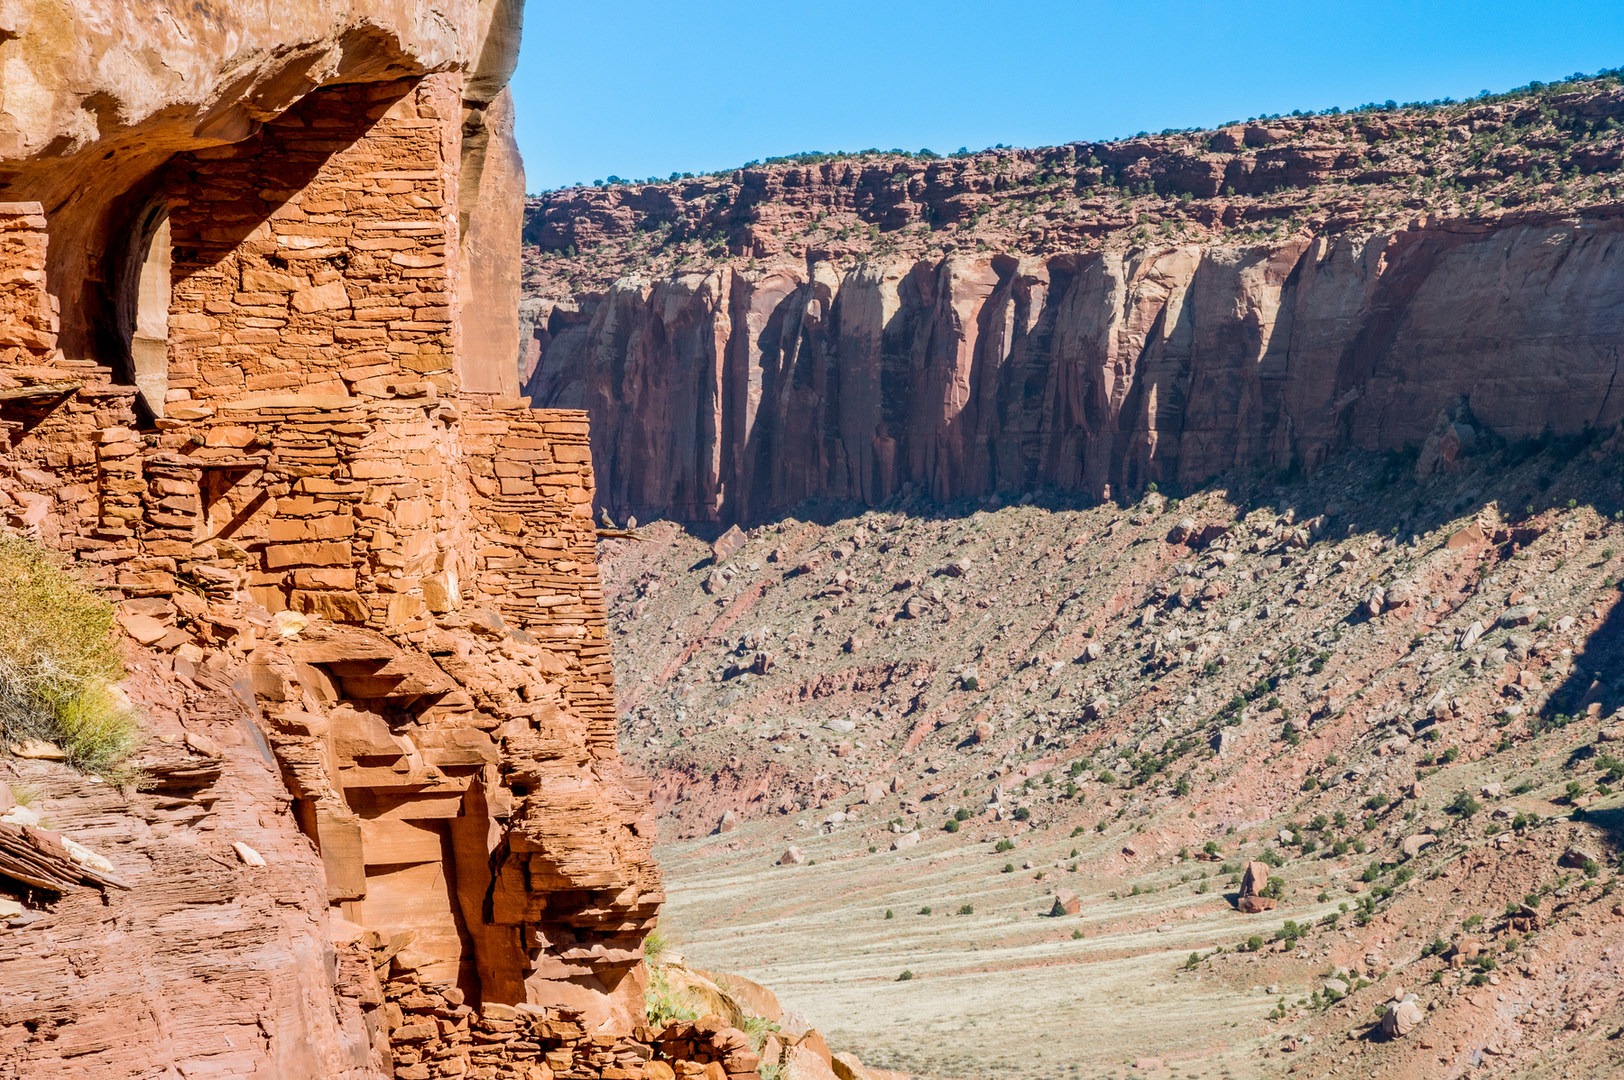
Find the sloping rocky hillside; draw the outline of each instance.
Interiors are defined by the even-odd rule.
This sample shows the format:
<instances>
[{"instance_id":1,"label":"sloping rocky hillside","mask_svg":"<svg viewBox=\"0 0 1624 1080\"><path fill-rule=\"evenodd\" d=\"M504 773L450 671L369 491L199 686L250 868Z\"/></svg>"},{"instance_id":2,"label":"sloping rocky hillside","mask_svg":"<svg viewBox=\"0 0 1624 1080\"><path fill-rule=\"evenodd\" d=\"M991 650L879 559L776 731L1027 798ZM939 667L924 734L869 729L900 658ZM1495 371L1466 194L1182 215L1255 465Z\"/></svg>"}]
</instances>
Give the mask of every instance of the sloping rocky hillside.
<instances>
[{"instance_id":1,"label":"sloping rocky hillside","mask_svg":"<svg viewBox=\"0 0 1624 1080\"><path fill-rule=\"evenodd\" d=\"M1424 441L1440 413L1465 401L1482 427L1508 440L1614 424L1624 409L1613 389L1624 309L1618 302L1623 93L1612 76L1461 104L1255 121L1221 129L1027 151L1001 150L937 160L883 154L755 166L716 176L555 192L529 202L525 378L537 402L590 410L602 502L616 514L711 522L762 521L815 497L873 506L911 490L941 501L1050 488L1098 497L1139 494L1151 482L1188 489L1233 468L1313 470L1343 450L1394 451Z\"/></svg>"},{"instance_id":2,"label":"sloping rocky hillside","mask_svg":"<svg viewBox=\"0 0 1624 1080\"><path fill-rule=\"evenodd\" d=\"M696 960L756 977L866 1060L940 1077L1116 1076L1137 1063L1151 1075L1602 1075L1616 1060L1624 913L1615 893L1623 793L1619 585L1624 547L1619 434L1505 444L1466 420L1453 420L1416 452L1338 459L1304 481L1241 476L1184 494L1089 506L1048 495L937 506L916 499L853 517L777 520L718 550L665 522L604 546L605 588L617 633L622 745L653 776L672 896L665 918ZM1006 1024L1011 1000L1034 1038L1011 1044ZM1263 894L1236 911L1249 863ZM1402 1036L1384 1038L1379 1023L1389 1011Z\"/></svg>"}]
</instances>

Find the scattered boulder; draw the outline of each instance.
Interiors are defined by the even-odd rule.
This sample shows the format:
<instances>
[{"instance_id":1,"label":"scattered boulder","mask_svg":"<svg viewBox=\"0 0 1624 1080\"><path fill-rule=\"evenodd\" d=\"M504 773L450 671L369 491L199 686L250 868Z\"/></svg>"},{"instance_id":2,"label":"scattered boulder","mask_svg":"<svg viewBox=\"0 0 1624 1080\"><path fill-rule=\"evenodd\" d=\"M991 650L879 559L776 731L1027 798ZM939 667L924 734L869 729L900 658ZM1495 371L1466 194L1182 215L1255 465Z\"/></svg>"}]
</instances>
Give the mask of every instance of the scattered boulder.
<instances>
[{"instance_id":1,"label":"scattered boulder","mask_svg":"<svg viewBox=\"0 0 1624 1080\"><path fill-rule=\"evenodd\" d=\"M830 1068L839 1080L870 1080L870 1073L855 1054L834 1052L830 1056Z\"/></svg>"},{"instance_id":2,"label":"scattered boulder","mask_svg":"<svg viewBox=\"0 0 1624 1080\"><path fill-rule=\"evenodd\" d=\"M1247 863L1244 869L1236 905L1238 911L1245 914L1256 914L1274 909L1278 905L1276 900L1263 894L1267 888L1269 877L1269 868L1267 864L1253 859Z\"/></svg>"},{"instance_id":3,"label":"scattered boulder","mask_svg":"<svg viewBox=\"0 0 1624 1080\"><path fill-rule=\"evenodd\" d=\"M1576 869L1584 869L1587 865L1596 866L1599 862L1592 853L1577 847L1567 847L1558 860L1558 865L1563 868Z\"/></svg>"},{"instance_id":4,"label":"scattered boulder","mask_svg":"<svg viewBox=\"0 0 1624 1080\"><path fill-rule=\"evenodd\" d=\"M1539 618L1539 611L1535 606L1527 604L1519 604L1507 608L1499 618L1499 625L1506 628L1525 626L1533 623Z\"/></svg>"},{"instance_id":5,"label":"scattered boulder","mask_svg":"<svg viewBox=\"0 0 1624 1080\"><path fill-rule=\"evenodd\" d=\"M785 1073L799 1080L839 1080L838 1074L833 1071L830 1057L819 1054L804 1042L787 1048L784 1055Z\"/></svg>"},{"instance_id":6,"label":"scattered boulder","mask_svg":"<svg viewBox=\"0 0 1624 1080\"><path fill-rule=\"evenodd\" d=\"M1178 520L1167 535L1166 539L1169 544L1183 544L1191 540L1197 533L1198 525L1192 518L1185 517Z\"/></svg>"},{"instance_id":7,"label":"scattered boulder","mask_svg":"<svg viewBox=\"0 0 1624 1080\"><path fill-rule=\"evenodd\" d=\"M265 858L257 851L246 843L233 841L232 847L238 858L245 865L251 867L263 867L267 865Z\"/></svg>"},{"instance_id":8,"label":"scattered boulder","mask_svg":"<svg viewBox=\"0 0 1624 1080\"><path fill-rule=\"evenodd\" d=\"M730 832L737 828L738 820L738 814L732 809L727 809L721 816L715 831L719 834Z\"/></svg>"},{"instance_id":9,"label":"scattered boulder","mask_svg":"<svg viewBox=\"0 0 1624 1080\"><path fill-rule=\"evenodd\" d=\"M1478 939L1471 936L1464 936L1444 955L1450 967L1458 970L1477 959L1483 953L1483 943Z\"/></svg>"},{"instance_id":10,"label":"scattered boulder","mask_svg":"<svg viewBox=\"0 0 1624 1080\"><path fill-rule=\"evenodd\" d=\"M1446 411L1440 417L1432 432L1420 448L1415 467L1415 475L1417 480L1452 471L1457 467L1460 459L1471 452L1478 442L1478 431L1467 416L1451 417Z\"/></svg>"},{"instance_id":11,"label":"scattered boulder","mask_svg":"<svg viewBox=\"0 0 1624 1080\"><path fill-rule=\"evenodd\" d=\"M1081 906L1080 899L1073 891L1061 889L1054 894L1053 904L1049 913L1050 917L1057 917L1080 914Z\"/></svg>"},{"instance_id":12,"label":"scattered boulder","mask_svg":"<svg viewBox=\"0 0 1624 1080\"><path fill-rule=\"evenodd\" d=\"M910 619L917 619L924 618L929 612L932 604L922 596L916 594L908 598L904 603L898 615L899 618Z\"/></svg>"},{"instance_id":13,"label":"scattered boulder","mask_svg":"<svg viewBox=\"0 0 1624 1080\"><path fill-rule=\"evenodd\" d=\"M781 865L803 865L807 861L804 853L798 846L790 845L777 862Z\"/></svg>"},{"instance_id":14,"label":"scattered boulder","mask_svg":"<svg viewBox=\"0 0 1624 1080\"><path fill-rule=\"evenodd\" d=\"M725 561L744 547L747 541L746 535L738 525L733 525L716 540L711 546L714 562L719 564Z\"/></svg>"},{"instance_id":15,"label":"scattered boulder","mask_svg":"<svg viewBox=\"0 0 1624 1080\"><path fill-rule=\"evenodd\" d=\"M170 627L159 619L150 615L140 614L122 614L119 620L127 634L141 645L150 646L155 644L168 634Z\"/></svg>"},{"instance_id":16,"label":"scattered boulder","mask_svg":"<svg viewBox=\"0 0 1624 1080\"><path fill-rule=\"evenodd\" d=\"M1456 551L1474 548L1486 543L1487 537L1482 527L1476 522L1453 533L1445 543L1445 549L1452 551Z\"/></svg>"},{"instance_id":17,"label":"scattered boulder","mask_svg":"<svg viewBox=\"0 0 1624 1080\"><path fill-rule=\"evenodd\" d=\"M1418 833L1407 837L1401 842L1401 849L1406 858L1414 858L1426 847L1434 843L1437 838L1431 833Z\"/></svg>"},{"instance_id":18,"label":"scattered boulder","mask_svg":"<svg viewBox=\"0 0 1624 1080\"><path fill-rule=\"evenodd\" d=\"M1482 623L1474 620L1461 633L1455 646L1458 651L1464 651L1472 647L1482 636L1486 629Z\"/></svg>"},{"instance_id":19,"label":"scattered boulder","mask_svg":"<svg viewBox=\"0 0 1624 1080\"><path fill-rule=\"evenodd\" d=\"M1422 1010L1412 995L1401 1000L1389 1003L1380 1023L1382 1033L1389 1039L1406 1036L1418 1026L1423 1018Z\"/></svg>"},{"instance_id":20,"label":"scattered boulder","mask_svg":"<svg viewBox=\"0 0 1624 1080\"><path fill-rule=\"evenodd\" d=\"M1518 905L1517 910L1510 915L1510 928L1517 933L1528 933L1536 931L1544 924L1538 909L1524 903Z\"/></svg>"}]
</instances>

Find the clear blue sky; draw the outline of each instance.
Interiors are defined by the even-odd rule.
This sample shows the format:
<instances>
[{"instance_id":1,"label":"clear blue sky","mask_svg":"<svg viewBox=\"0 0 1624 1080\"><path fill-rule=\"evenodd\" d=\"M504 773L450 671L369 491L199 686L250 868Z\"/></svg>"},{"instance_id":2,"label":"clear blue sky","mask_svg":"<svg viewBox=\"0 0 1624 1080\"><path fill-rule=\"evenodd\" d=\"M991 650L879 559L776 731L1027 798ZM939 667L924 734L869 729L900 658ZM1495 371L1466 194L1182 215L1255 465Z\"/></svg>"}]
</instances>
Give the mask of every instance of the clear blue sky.
<instances>
[{"instance_id":1,"label":"clear blue sky","mask_svg":"<svg viewBox=\"0 0 1624 1080\"><path fill-rule=\"evenodd\" d=\"M1331 0L1151 0L1096 2L1053 0L528 0L522 57L513 83L531 192L610 176L636 177L731 167L753 159L808 150L929 149L942 153L997 144L1034 146L1223 122L1268 113L1355 106L1369 101L1455 98L1624 65L1624 4L1617 0L1384 0L1360 3Z\"/></svg>"}]
</instances>

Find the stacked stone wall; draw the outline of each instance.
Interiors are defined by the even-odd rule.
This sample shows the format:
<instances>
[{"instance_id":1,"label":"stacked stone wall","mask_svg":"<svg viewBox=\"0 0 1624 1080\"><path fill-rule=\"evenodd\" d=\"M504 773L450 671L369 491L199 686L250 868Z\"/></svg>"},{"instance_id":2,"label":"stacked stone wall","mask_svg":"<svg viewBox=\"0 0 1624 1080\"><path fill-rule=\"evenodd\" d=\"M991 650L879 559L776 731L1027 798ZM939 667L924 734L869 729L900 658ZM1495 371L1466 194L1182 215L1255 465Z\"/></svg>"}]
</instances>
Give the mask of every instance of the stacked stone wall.
<instances>
[{"instance_id":1,"label":"stacked stone wall","mask_svg":"<svg viewBox=\"0 0 1624 1080\"><path fill-rule=\"evenodd\" d=\"M465 424L464 449L479 536L475 557L477 587L482 600L497 607L508 621L529 633L567 665L566 695L571 712L589 722L588 739L595 753L606 757L615 753L615 717L611 652L596 559L597 536L592 517L594 482L587 416L583 411L492 408Z\"/></svg>"},{"instance_id":2,"label":"stacked stone wall","mask_svg":"<svg viewBox=\"0 0 1624 1080\"><path fill-rule=\"evenodd\" d=\"M39 203L0 203L0 368L43 359L56 348L58 327L55 304L46 289L47 220Z\"/></svg>"},{"instance_id":3,"label":"stacked stone wall","mask_svg":"<svg viewBox=\"0 0 1624 1080\"><path fill-rule=\"evenodd\" d=\"M423 630L429 614L454 608L467 567L466 502L457 485L456 412L440 403L456 396L457 168L460 151L460 77L445 75L407 82L330 89L311 96L248 142L190 155L175 165L171 226L174 260L166 421L186 439L185 456L211 473L197 496L195 533L258 552L247 565L251 593L263 606L398 630Z\"/></svg>"},{"instance_id":4,"label":"stacked stone wall","mask_svg":"<svg viewBox=\"0 0 1624 1080\"><path fill-rule=\"evenodd\" d=\"M76 553L93 565L96 579L111 584L117 565L137 554L128 525L138 514L139 465L132 433L134 388L113 385L110 369L90 361L69 361L57 349L57 304L47 291L48 221L38 203L0 203L0 506L9 525L35 532Z\"/></svg>"},{"instance_id":5,"label":"stacked stone wall","mask_svg":"<svg viewBox=\"0 0 1624 1080\"><path fill-rule=\"evenodd\" d=\"M409 935L400 935L388 942L373 933L357 942L358 952L370 962L381 991L366 1002L376 1024L392 1043L396 1080L673 1080L692 1077L707 1080L760 1080L761 1057L746 1034L714 1016L672 1023L659 1030L644 1027L632 1033L607 1034L593 1031L581 1012L568 1008L470 1002L460 989L429 978L414 962Z\"/></svg>"},{"instance_id":6,"label":"stacked stone wall","mask_svg":"<svg viewBox=\"0 0 1624 1080\"><path fill-rule=\"evenodd\" d=\"M460 75L439 75L412 82L334 88L310 96L249 141L189 155L177 164L170 220L174 248L169 400L183 408L257 392L294 389L390 398L426 380L445 393L455 392L457 222L455 177L460 151Z\"/></svg>"}]
</instances>

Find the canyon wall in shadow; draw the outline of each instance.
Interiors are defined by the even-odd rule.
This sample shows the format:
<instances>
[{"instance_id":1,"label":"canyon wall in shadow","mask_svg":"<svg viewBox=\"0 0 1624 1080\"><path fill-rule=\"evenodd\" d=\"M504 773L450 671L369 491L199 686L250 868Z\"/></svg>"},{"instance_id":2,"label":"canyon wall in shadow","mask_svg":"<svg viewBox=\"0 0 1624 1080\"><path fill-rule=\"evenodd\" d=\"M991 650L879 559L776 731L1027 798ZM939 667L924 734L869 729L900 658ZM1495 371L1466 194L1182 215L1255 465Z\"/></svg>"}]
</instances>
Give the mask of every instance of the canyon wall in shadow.
<instances>
[{"instance_id":1,"label":"canyon wall in shadow","mask_svg":"<svg viewBox=\"0 0 1624 1080\"><path fill-rule=\"evenodd\" d=\"M1451 453L1448 413L1509 439L1612 425L1624 415L1624 392L1615 386L1624 331L1624 223L1606 211L1571 217L1529 215L1494 223L1422 218L1406 229L1371 235L1301 235L1261 244L1181 245L1051 256L951 255L937 261L863 260L842 269L826 260L753 271L732 264L649 279L632 276L574 302L531 302L527 389L538 405L586 408L591 415L601 503L612 513L713 523L762 518L814 498L876 504L909 487L938 501L1053 488L1106 498L1157 484L1183 489L1233 469L1311 470L1340 450L1378 451L1433 444Z\"/></svg>"}]
</instances>

